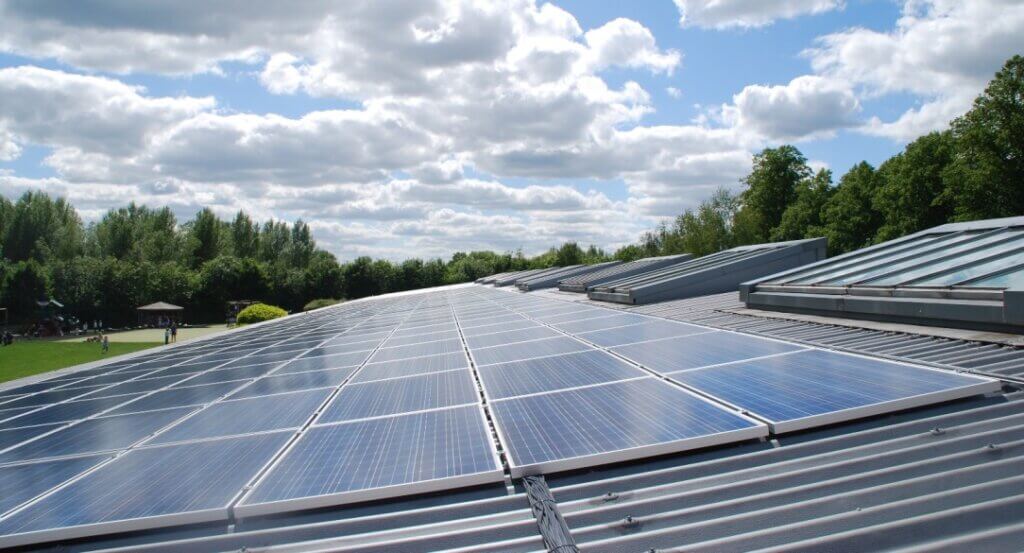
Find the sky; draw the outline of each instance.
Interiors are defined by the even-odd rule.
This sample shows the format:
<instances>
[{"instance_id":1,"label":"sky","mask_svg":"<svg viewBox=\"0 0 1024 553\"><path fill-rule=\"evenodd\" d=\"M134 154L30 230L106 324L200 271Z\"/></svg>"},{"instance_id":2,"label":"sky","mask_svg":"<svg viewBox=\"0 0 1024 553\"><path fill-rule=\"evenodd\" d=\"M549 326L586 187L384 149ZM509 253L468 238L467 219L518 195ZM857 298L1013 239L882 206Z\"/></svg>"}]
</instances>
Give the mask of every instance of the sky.
<instances>
[{"instance_id":1,"label":"sky","mask_svg":"<svg viewBox=\"0 0 1024 553\"><path fill-rule=\"evenodd\" d=\"M398 260L482 249L535 254L568 240L613 250L708 197L720 186L738 192L756 151L786 143L797 145L815 168L830 168L837 178L861 159L877 166L919 135L942 129L965 111L1006 59L1024 50L1024 0L809 0L477 1L378 0L346 1L209 0L202 2L119 0L0 0L0 194L12 199L31 189L68 198L88 223L129 202L171 207L182 223L206 206L228 219L242 208L257 219L305 220L321 245L344 261L362 255Z\"/></svg>"}]
</instances>

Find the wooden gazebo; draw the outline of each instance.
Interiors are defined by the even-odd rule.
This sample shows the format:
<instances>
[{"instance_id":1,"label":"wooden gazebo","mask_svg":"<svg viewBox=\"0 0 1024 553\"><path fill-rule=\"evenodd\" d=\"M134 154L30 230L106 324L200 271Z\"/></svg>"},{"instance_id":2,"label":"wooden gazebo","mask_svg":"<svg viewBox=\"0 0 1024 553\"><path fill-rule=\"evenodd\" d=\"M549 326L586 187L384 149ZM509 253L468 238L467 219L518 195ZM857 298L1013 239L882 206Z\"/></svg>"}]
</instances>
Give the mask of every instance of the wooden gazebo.
<instances>
[{"instance_id":1,"label":"wooden gazebo","mask_svg":"<svg viewBox=\"0 0 1024 553\"><path fill-rule=\"evenodd\" d=\"M156 302L151 304L143 306L137 308L138 318L140 325L161 327L169 325L172 321L181 324L184 308L180 306L175 305L164 302Z\"/></svg>"}]
</instances>

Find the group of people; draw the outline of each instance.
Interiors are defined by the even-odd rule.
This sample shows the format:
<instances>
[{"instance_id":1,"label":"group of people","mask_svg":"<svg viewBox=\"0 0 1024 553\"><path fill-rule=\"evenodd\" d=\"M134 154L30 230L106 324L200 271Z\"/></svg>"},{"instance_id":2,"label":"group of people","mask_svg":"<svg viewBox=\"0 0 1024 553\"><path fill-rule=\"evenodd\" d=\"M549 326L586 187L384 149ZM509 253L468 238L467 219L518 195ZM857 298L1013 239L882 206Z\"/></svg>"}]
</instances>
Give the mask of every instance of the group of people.
<instances>
[{"instance_id":1,"label":"group of people","mask_svg":"<svg viewBox=\"0 0 1024 553\"><path fill-rule=\"evenodd\" d=\"M176 341L178 329L177 322L172 322L169 326L165 328L165 345L171 343L175 343Z\"/></svg>"},{"instance_id":2,"label":"group of people","mask_svg":"<svg viewBox=\"0 0 1024 553\"><path fill-rule=\"evenodd\" d=\"M14 335L9 331L4 331L0 339L0 343L4 346L11 345L14 341Z\"/></svg>"}]
</instances>

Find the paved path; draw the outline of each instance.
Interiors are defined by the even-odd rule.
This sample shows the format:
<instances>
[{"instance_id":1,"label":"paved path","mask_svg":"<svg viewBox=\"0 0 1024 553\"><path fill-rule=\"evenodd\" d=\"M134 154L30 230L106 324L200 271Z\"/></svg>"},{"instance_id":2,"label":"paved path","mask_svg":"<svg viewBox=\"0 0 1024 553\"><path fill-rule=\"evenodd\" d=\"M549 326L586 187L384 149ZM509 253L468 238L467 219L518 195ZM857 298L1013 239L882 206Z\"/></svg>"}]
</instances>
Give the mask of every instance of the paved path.
<instances>
[{"instance_id":1,"label":"paved path","mask_svg":"<svg viewBox=\"0 0 1024 553\"><path fill-rule=\"evenodd\" d=\"M151 342L162 343L164 340L164 329L141 329L108 333L111 342ZM178 341L180 342L227 330L227 326L223 324L198 327L178 328ZM85 341L86 336L64 338L60 341L80 342Z\"/></svg>"}]
</instances>

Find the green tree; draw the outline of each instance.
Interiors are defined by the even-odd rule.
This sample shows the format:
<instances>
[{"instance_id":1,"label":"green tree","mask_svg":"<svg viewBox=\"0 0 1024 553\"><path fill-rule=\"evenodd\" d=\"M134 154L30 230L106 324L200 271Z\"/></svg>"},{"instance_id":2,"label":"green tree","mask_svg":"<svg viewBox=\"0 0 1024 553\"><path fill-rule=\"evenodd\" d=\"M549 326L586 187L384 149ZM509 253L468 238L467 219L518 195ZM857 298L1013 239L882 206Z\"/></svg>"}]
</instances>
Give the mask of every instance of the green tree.
<instances>
[{"instance_id":1,"label":"green tree","mask_svg":"<svg viewBox=\"0 0 1024 553\"><path fill-rule=\"evenodd\" d=\"M317 252L312 258L305 270L305 281L304 292L305 298L341 298L344 290L344 283L342 270L333 255L326 252Z\"/></svg>"},{"instance_id":2,"label":"green tree","mask_svg":"<svg viewBox=\"0 0 1024 553\"><path fill-rule=\"evenodd\" d=\"M54 200L44 193L30 191L21 196L11 209L2 240L4 256L15 261L34 259L44 263L52 259L70 259L82 253L84 242L82 223L73 207L62 198Z\"/></svg>"},{"instance_id":3,"label":"green tree","mask_svg":"<svg viewBox=\"0 0 1024 553\"><path fill-rule=\"evenodd\" d=\"M806 159L798 149L790 145L784 145L777 148L767 148L754 156L752 172L741 181L747 186L742 195L743 210L753 212L745 215L746 223L750 226L748 239L760 242L766 241L774 228L780 224L784 212L796 200L798 183L811 176L812 172L806 163Z\"/></svg>"},{"instance_id":4,"label":"green tree","mask_svg":"<svg viewBox=\"0 0 1024 553\"><path fill-rule=\"evenodd\" d=\"M259 249L259 228L244 211L240 210L237 214L231 225L231 239L234 256L242 258L244 257L253 258L257 257Z\"/></svg>"},{"instance_id":5,"label":"green tree","mask_svg":"<svg viewBox=\"0 0 1024 553\"><path fill-rule=\"evenodd\" d=\"M822 210L833 194L831 170L821 169L813 177L802 180L797 187L796 199L784 212L779 225L772 230L770 238L773 241L781 241L794 240L814 237L814 233L820 230L822 223Z\"/></svg>"},{"instance_id":6,"label":"green tree","mask_svg":"<svg viewBox=\"0 0 1024 553\"><path fill-rule=\"evenodd\" d=\"M884 162L878 170L882 183L874 199L874 206L880 213L882 224L875 239L876 242L885 241L942 224L952 219L951 205L943 198L944 186L943 175L955 156L955 142L950 131L930 133L910 143L903 151Z\"/></svg>"},{"instance_id":7,"label":"green tree","mask_svg":"<svg viewBox=\"0 0 1024 553\"><path fill-rule=\"evenodd\" d=\"M32 258L15 264L8 270L3 285L2 299L4 304L10 311L10 319L24 321L30 319L37 308L35 301L48 299L51 294L50 282L45 270L41 264Z\"/></svg>"},{"instance_id":8,"label":"green tree","mask_svg":"<svg viewBox=\"0 0 1024 553\"><path fill-rule=\"evenodd\" d=\"M193 267L197 267L217 257L221 251L221 223L214 213L208 208L203 208L188 225L188 240L190 248L190 260Z\"/></svg>"},{"instance_id":9,"label":"green tree","mask_svg":"<svg viewBox=\"0 0 1024 553\"><path fill-rule=\"evenodd\" d=\"M849 170L841 179L835 191L822 210L822 229L811 229L811 235L823 235L827 237L829 250L834 254L843 253L869 245L872 241L882 222L882 216L873 209L873 200L882 184L882 180L877 171L867 162L861 162Z\"/></svg>"},{"instance_id":10,"label":"green tree","mask_svg":"<svg viewBox=\"0 0 1024 553\"><path fill-rule=\"evenodd\" d=\"M1021 215L1024 211L1024 57L1016 55L1009 59L980 96L975 99L972 109L952 122L952 133L956 143L956 155L943 176L946 187L944 200L952 204L957 220L968 220Z\"/></svg>"}]
</instances>

